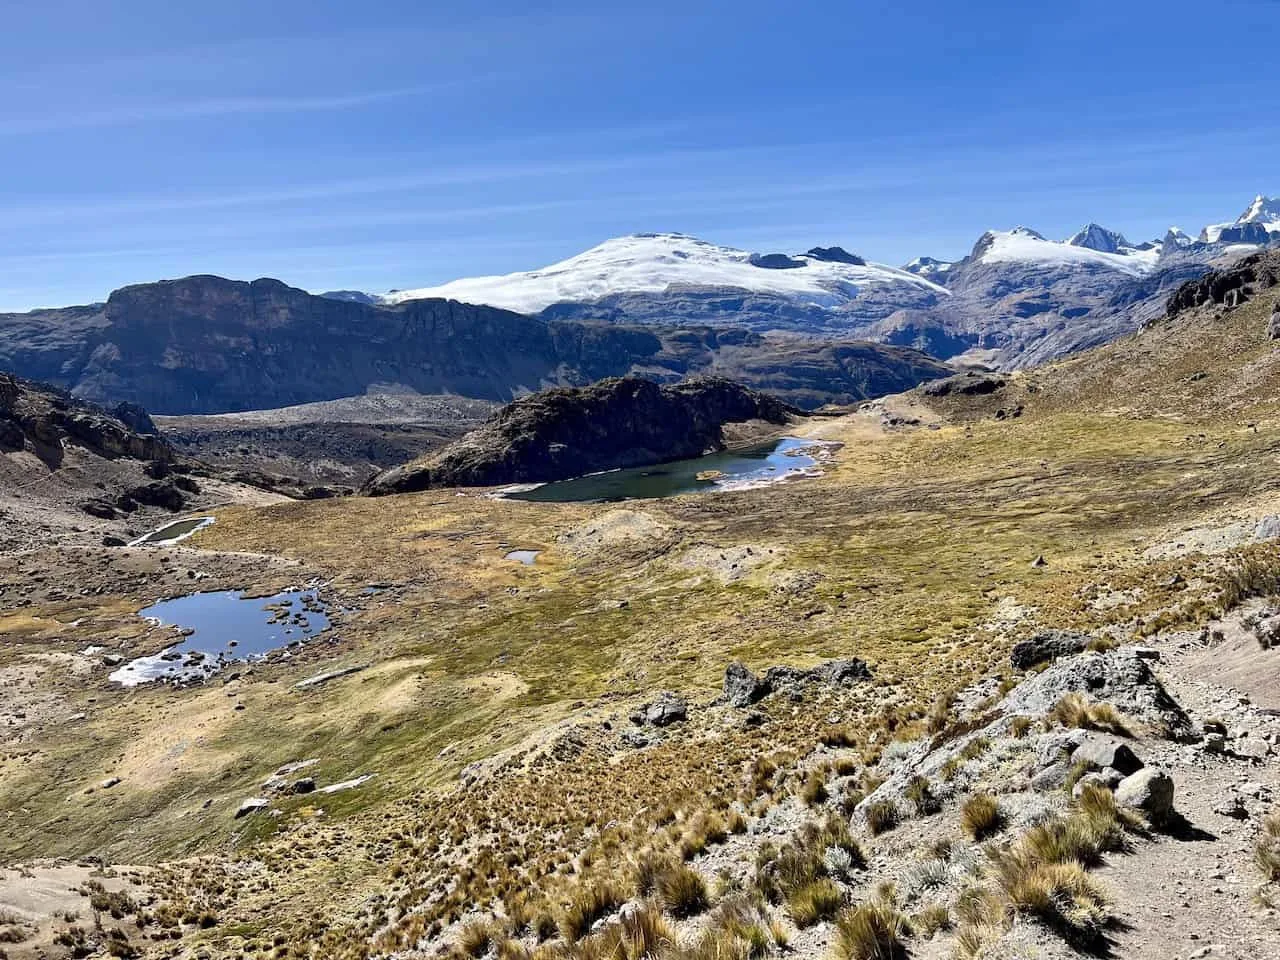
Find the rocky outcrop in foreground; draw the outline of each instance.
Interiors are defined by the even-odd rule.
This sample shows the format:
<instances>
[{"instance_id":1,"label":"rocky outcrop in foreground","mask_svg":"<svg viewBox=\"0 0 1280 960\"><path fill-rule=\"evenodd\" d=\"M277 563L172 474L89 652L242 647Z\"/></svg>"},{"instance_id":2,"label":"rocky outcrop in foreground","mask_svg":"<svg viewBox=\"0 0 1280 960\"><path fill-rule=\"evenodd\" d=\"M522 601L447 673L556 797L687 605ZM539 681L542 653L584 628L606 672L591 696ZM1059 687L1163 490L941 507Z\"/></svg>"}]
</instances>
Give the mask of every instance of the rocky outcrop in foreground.
<instances>
[{"instance_id":1,"label":"rocky outcrop in foreground","mask_svg":"<svg viewBox=\"0 0 1280 960\"><path fill-rule=\"evenodd\" d=\"M482 427L425 461L397 467L377 475L365 489L372 496L451 486L491 486L514 483L548 482L605 470L646 465L699 456L725 447L723 425L756 420L781 425L800 412L770 396L722 378L700 378L665 387L639 378L610 378L586 388L549 390L517 400L503 408Z\"/></svg>"},{"instance_id":2,"label":"rocky outcrop in foreground","mask_svg":"<svg viewBox=\"0 0 1280 960\"><path fill-rule=\"evenodd\" d=\"M1269 289L1280 283L1280 251L1269 250L1245 257L1230 267L1212 271L1197 279L1188 281L1181 285L1168 301L1165 314L1165 319L1171 319L1188 310L1208 304L1214 304L1230 307L1238 306L1258 293Z\"/></svg>"},{"instance_id":3,"label":"rocky outcrop in foreground","mask_svg":"<svg viewBox=\"0 0 1280 960\"><path fill-rule=\"evenodd\" d=\"M63 440L68 440L104 458L126 457L141 460L168 462L173 459L172 449L159 437L145 410L131 405L124 405L114 414L58 391L6 374L0 374L0 452L14 452L26 448L55 468L61 461Z\"/></svg>"}]
</instances>

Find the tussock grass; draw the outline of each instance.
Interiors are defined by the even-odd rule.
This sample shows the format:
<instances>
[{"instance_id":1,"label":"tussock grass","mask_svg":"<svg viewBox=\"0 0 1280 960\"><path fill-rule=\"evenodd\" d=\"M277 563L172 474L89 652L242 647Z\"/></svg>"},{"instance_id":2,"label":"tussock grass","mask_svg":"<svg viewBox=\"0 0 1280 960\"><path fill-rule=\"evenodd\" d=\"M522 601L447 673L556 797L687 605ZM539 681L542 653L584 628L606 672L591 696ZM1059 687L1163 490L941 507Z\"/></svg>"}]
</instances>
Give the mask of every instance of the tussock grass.
<instances>
[{"instance_id":1,"label":"tussock grass","mask_svg":"<svg viewBox=\"0 0 1280 960\"><path fill-rule=\"evenodd\" d=\"M1092 703L1080 693L1073 692L1063 695L1046 716L1046 723L1056 723L1064 727L1100 731L1132 738L1133 733L1127 721L1112 704L1104 702Z\"/></svg>"},{"instance_id":2,"label":"tussock grass","mask_svg":"<svg viewBox=\"0 0 1280 960\"><path fill-rule=\"evenodd\" d=\"M961 815L961 825L966 834L975 840L982 841L998 832L1004 827L1005 817L997 799L989 793L977 793L968 798L962 806Z\"/></svg>"},{"instance_id":3,"label":"tussock grass","mask_svg":"<svg viewBox=\"0 0 1280 960\"><path fill-rule=\"evenodd\" d=\"M842 905L843 896L839 887L829 879L824 877L815 879L795 888L786 898L786 908L794 924L802 929L813 925L817 922L834 918Z\"/></svg>"},{"instance_id":4,"label":"tussock grass","mask_svg":"<svg viewBox=\"0 0 1280 960\"><path fill-rule=\"evenodd\" d=\"M679 920L692 916L705 910L710 900L705 882L697 872L682 864L675 864L658 875L655 887L658 898L664 909Z\"/></svg>"},{"instance_id":5,"label":"tussock grass","mask_svg":"<svg viewBox=\"0 0 1280 960\"><path fill-rule=\"evenodd\" d=\"M930 903L920 908L910 919L910 926L914 934L924 940L931 939L937 932L950 930L953 925L950 909L943 903Z\"/></svg>"},{"instance_id":6,"label":"tussock grass","mask_svg":"<svg viewBox=\"0 0 1280 960\"><path fill-rule=\"evenodd\" d=\"M910 926L906 917L895 906L880 900L872 900L844 912L838 917L832 951L837 960L905 960L907 952L904 940L910 934Z\"/></svg>"},{"instance_id":7,"label":"tussock grass","mask_svg":"<svg viewBox=\"0 0 1280 960\"><path fill-rule=\"evenodd\" d=\"M806 805L811 806L819 805L828 799L825 777L821 771L815 770L807 776L801 789L801 798Z\"/></svg>"},{"instance_id":8,"label":"tussock grass","mask_svg":"<svg viewBox=\"0 0 1280 960\"><path fill-rule=\"evenodd\" d=\"M1280 811L1269 814L1263 821L1261 832L1254 845L1254 861L1268 884L1280 881Z\"/></svg>"},{"instance_id":9,"label":"tussock grass","mask_svg":"<svg viewBox=\"0 0 1280 960\"><path fill-rule=\"evenodd\" d=\"M617 909L626 899L619 888L611 882L604 882L593 885L580 886L575 892L572 899L562 912L559 923L560 932L566 941L572 943L583 937L596 921Z\"/></svg>"},{"instance_id":10,"label":"tussock grass","mask_svg":"<svg viewBox=\"0 0 1280 960\"><path fill-rule=\"evenodd\" d=\"M941 803L933 793L928 779L916 774L908 783L904 791L904 795L908 801L912 803L918 815L927 816L938 812L941 808Z\"/></svg>"},{"instance_id":11,"label":"tussock grass","mask_svg":"<svg viewBox=\"0 0 1280 960\"><path fill-rule=\"evenodd\" d=\"M872 836L877 836L895 828L900 820L900 814L896 803L888 799L874 801L867 805L864 810L867 827Z\"/></svg>"},{"instance_id":12,"label":"tussock grass","mask_svg":"<svg viewBox=\"0 0 1280 960\"><path fill-rule=\"evenodd\" d=\"M474 921L461 929L457 942L457 949L462 955L472 957L480 957L487 953L495 941L496 932L492 925L485 921Z\"/></svg>"},{"instance_id":13,"label":"tussock grass","mask_svg":"<svg viewBox=\"0 0 1280 960\"><path fill-rule=\"evenodd\" d=\"M1028 855L1029 851L1016 847L1010 851L993 858L997 884L1015 913L1032 916L1059 930L1072 941L1090 941L1096 939L1110 920L1109 900L1100 883L1090 876L1082 864L1075 861L1047 863Z\"/></svg>"}]
</instances>

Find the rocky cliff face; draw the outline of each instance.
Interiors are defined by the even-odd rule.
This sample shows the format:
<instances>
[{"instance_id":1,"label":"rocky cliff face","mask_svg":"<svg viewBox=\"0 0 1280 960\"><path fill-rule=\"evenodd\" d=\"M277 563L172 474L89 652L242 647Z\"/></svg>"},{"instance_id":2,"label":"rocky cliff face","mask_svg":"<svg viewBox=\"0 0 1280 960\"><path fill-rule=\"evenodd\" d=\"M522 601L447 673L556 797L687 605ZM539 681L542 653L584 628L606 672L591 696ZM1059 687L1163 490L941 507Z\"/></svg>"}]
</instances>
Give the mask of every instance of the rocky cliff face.
<instances>
[{"instance_id":1,"label":"rocky cliff face","mask_svg":"<svg viewBox=\"0 0 1280 960\"><path fill-rule=\"evenodd\" d=\"M134 425L100 408L49 388L5 374L0 374L0 452L32 451L53 468L61 463L64 440L75 444L100 457L112 459L122 457L151 461L170 461L174 453L167 443L159 437L145 412L139 409L127 411ZM133 426L144 422L152 427L148 434L140 434Z\"/></svg>"},{"instance_id":2,"label":"rocky cliff face","mask_svg":"<svg viewBox=\"0 0 1280 960\"><path fill-rule=\"evenodd\" d=\"M582 385L604 377L638 373L665 382L703 371L739 375L752 386L794 391L798 403L854 402L872 395L898 391L950 371L918 352L850 342L800 344L736 329L637 327L570 321L544 321L503 310L442 300L416 300L392 307L314 296L275 280L233 281L209 275L122 288L104 304L0 316L0 367L56 384L92 401L135 403L164 414L190 414L271 408L362 394L371 384L401 384L422 393L446 393L502 401L552 385Z\"/></svg>"},{"instance_id":3,"label":"rocky cliff face","mask_svg":"<svg viewBox=\"0 0 1280 960\"><path fill-rule=\"evenodd\" d=\"M665 387L641 378L612 378L582 389L553 389L517 400L501 410L482 427L425 461L394 468L373 478L365 492L376 495L448 486L488 486L521 482L548 482L594 472L693 457L724 448L723 425L759 419L781 425L799 411L771 397L722 378L700 378Z\"/></svg>"}]
</instances>

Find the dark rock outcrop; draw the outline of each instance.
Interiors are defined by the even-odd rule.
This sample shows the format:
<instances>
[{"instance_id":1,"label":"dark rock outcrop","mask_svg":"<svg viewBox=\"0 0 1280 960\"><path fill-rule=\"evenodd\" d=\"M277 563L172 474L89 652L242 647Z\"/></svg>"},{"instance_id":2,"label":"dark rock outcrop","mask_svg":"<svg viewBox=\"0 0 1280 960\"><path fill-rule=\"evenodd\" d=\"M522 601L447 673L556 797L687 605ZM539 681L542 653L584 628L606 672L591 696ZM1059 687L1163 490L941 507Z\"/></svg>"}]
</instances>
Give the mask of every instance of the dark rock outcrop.
<instances>
[{"instance_id":1,"label":"dark rock outcrop","mask_svg":"<svg viewBox=\"0 0 1280 960\"><path fill-rule=\"evenodd\" d=\"M774 666L767 669L763 676L758 676L740 662L730 663L726 668L723 689L725 702L734 707L744 708L775 692L786 689L797 691L804 685L815 683L836 686L845 686L871 679L872 675L869 666L860 658L845 658L827 661L812 668L798 668L786 666Z\"/></svg>"},{"instance_id":2,"label":"dark rock outcrop","mask_svg":"<svg viewBox=\"0 0 1280 960\"><path fill-rule=\"evenodd\" d=\"M967 372L927 383L921 389L926 396L941 397L952 395L974 396L992 394L1006 385L1008 378L998 375Z\"/></svg>"},{"instance_id":3,"label":"dark rock outcrop","mask_svg":"<svg viewBox=\"0 0 1280 960\"><path fill-rule=\"evenodd\" d=\"M366 487L367 494L380 495L451 486L490 486L513 483L548 482L605 470L645 465L699 456L710 451L724 449L723 425L758 420L781 425L799 411L768 395L753 391L724 378L700 378L665 387L641 378L609 378L586 388L555 388L509 403L480 428L424 461L400 466L376 475Z\"/></svg>"},{"instance_id":4,"label":"dark rock outcrop","mask_svg":"<svg viewBox=\"0 0 1280 960\"><path fill-rule=\"evenodd\" d=\"M837 245L830 247L815 247L808 250L806 255L814 259L829 262L837 262L860 266L866 265L866 260L860 256L850 253Z\"/></svg>"},{"instance_id":5,"label":"dark rock outcrop","mask_svg":"<svg viewBox=\"0 0 1280 960\"><path fill-rule=\"evenodd\" d=\"M909 388L950 370L917 351L846 340L818 341L764 335L735 327L671 326L671 313L650 326L623 326L607 315L534 318L498 309L435 299L413 300L393 307L313 295L268 278L245 283L211 276L194 277L126 287L114 292L105 304L0 316L0 368L56 384L92 401L137 403L160 414L193 414L261 409L361 395L373 384L400 384L424 394L446 393L502 401L543 387L585 385L605 377L638 374L666 383L713 369L757 388L775 390L802 407L852 402ZM726 322L733 323L741 305L731 297L723 305ZM147 425L131 420L136 433Z\"/></svg>"},{"instance_id":6,"label":"dark rock outcrop","mask_svg":"<svg viewBox=\"0 0 1280 960\"><path fill-rule=\"evenodd\" d=\"M1014 670L1024 670L1060 657L1083 652L1090 639L1088 635L1067 630L1051 629L1036 634L1030 638L1016 643L1011 651L1010 660Z\"/></svg>"},{"instance_id":7,"label":"dark rock outcrop","mask_svg":"<svg viewBox=\"0 0 1280 960\"><path fill-rule=\"evenodd\" d=\"M1280 284L1280 251L1264 251L1245 257L1226 269L1210 271L1201 277L1183 283L1168 300L1164 318L1171 319L1188 310L1208 304L1236 306L1258 293Z\"/></svg>"},{"instance_id":8,"label":"dark rock outcrop","mask_svg":"<svg viewBox=\"0 0 1280 960\"><path fill-rule=\"evenodd\" d=\"M53 467L60 463L63 440L74 443L100 456L111 459L122 457L165 462L173 459L173 451L166 442L154 434L140 435L111 413L47 385L34 383L8 374L0 374L0 450L11 452L28 447ZM134 413L135 421L138 414L149 423L146 413L139 410Z\"/></svg>"}]
</instances>

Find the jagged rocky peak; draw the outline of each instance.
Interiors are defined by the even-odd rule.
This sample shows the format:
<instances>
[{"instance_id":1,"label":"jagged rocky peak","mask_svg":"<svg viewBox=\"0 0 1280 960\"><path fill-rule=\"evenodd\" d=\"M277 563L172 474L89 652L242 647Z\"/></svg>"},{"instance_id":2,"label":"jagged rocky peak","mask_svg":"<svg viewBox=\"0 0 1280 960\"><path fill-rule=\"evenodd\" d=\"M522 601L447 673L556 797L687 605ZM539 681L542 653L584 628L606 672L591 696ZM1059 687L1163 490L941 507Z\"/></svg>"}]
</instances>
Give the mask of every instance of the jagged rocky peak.
<instances>
[{"instance_id":1,"label":"jagged rocky peak","mask_svg":"<svg viewBox=\"0 0 1280 960\"><path fill-rule=\"evenodd\" d=\"M1207 243L1260 244L1267 244L1280 235L1280 198L1271 198L1259 193L1234 222L1208 225L1202 229L1198 240Z\"/></svg>"},{"instance_id":2,"label":"jagged rocky peak","mask_svg":"<svg viewBox=\"0 0 1280 960\"><path fill-rule=\"evenodd\" d=\"M1170 226L1161 242L1162 247L1167 250L1174 250L1184 248L1193 244L1195 240L1178 226Z\"/></svg>"},{"instance_id":3,"label":"jagged rocky peak","mask_svg":"<svg viewBox=\"0 0 1280 960\"><path fill-rule=\"evenodd\" d=\"M1280 197L1268 197L1259 193L1237 220L1236 224L1259 223L1270 225L1273 230L1280 230Z\"/></svg>"},{"instance_id":4,"label":"jagged rocky peak","mask_svg":"<svg viewBox=\"0 0 1280 960\"><path fill-rule=\"evenodd\" d=\"M1132 246L1123 235L1118 232L1103 227L1096 223L1090 223L1083 227L1067 240L1068 245L1087 248L1106 253L1115 253Z\"/></svg>"}]
</instances>

